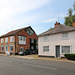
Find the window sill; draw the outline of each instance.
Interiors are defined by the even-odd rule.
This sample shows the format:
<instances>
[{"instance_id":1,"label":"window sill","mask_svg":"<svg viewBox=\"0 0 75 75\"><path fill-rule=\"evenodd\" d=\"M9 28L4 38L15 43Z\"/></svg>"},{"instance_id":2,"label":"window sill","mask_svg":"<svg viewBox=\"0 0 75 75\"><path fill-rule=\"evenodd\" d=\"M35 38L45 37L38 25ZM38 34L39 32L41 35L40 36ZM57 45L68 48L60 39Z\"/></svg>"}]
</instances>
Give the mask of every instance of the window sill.
<instances>
[{"instance_id":1,"label":"window sill","mask_svg":"<svg viewBox=\"0 0 75 75\"><path fill-rule=\"evenodd\" d=\"M62 40L69 40L71 38L62 38Z\"/></svg>"}]
</instances>

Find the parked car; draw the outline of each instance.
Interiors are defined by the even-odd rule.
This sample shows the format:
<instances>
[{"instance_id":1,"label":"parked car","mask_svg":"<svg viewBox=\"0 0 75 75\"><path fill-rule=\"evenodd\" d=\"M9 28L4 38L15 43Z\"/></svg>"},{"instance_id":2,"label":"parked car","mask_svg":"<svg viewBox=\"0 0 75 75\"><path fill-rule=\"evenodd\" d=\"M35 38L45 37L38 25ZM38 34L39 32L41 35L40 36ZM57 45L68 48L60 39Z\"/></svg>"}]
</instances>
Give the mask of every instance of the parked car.
<instances>
[{"instance_id":1,"label":"parked car","mask_svg":"<svg viewBox=\"0 0 75 75\"><path fill-rule=\"evenodd\" d=\"M32 54L31 50L30 49L26 49L21 51L20 50L19 55L27 55Z\"/></svg>"},{"instance_id":2,"label":"parked car","mask_svg":"<svg viewBox=\"0 0 75 75\"><path fill-rule=\"evenodd\" d=\"M32 50L32 54L38 54L38 50Z\"/></svg>"}]
</instances>

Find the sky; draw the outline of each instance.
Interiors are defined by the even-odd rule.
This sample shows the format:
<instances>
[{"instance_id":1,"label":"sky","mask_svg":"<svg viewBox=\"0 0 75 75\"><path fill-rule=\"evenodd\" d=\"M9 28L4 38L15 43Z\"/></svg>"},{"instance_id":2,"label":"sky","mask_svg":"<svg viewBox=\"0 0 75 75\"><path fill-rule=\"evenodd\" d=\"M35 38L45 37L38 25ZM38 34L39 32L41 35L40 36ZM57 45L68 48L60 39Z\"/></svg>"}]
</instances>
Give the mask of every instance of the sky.
<instances>
[{"instance_id":1,"label":"sky","mask_svg":"<svg viewBox=\"0 0 75 75\"><path fill-rule=\"evenodd\" d=\"M36 33L37 35L43 32L49 30L47 29L53 28L56 21L62 23L60 24L64 24L64 20L65 22L64 18L68 12L69 7L70 8L73 8L73 5L75 0L0 0L0 36L7 33L8 32L13 31L11 30L19 29L24 27L31 26Z\"/></svg>"}]
</instances>

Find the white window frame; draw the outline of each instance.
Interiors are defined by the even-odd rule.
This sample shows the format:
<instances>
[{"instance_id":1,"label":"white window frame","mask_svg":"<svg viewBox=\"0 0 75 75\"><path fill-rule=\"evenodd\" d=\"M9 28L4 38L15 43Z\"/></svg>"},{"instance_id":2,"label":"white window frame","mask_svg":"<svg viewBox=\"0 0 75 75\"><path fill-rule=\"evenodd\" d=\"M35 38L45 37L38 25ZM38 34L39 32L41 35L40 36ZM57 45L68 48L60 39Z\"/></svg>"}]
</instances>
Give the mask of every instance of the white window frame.
<instances>
[{"instance_id":1,"label":"white window frame","mask_svg":"<svg viewBox=\"0 0 75 75\"><path fill-rule=\"evenodd\" d=\"M43 51L45 53L51 52L50 51L50 46L49 46L43 46ZM49 50L48 51L44 50L44 48L45 47L48 47ZM46 48L45 49L48 49Z\"/></svg>"},{"instance_id":2,"label":"white window frame","mask_svg":"<svg viewBox=\"0 0 75 75\"><path fill-rule=\"evenodd\" d=\"M31 49L34 50L34 46L31 46Z\"/></svg>"},{"instance_id":3,"label":"white window frame","mask_svg":"<svg viewBox=\"0 0 75 75\"><path fill-rule=\"evenodd\" d=\"M34 39L31 39L31 43L34 43Z\"/></svg>"},{"instance_id":4,"label":"white window frame","mask_svg":"<svg viewBox=\"0 0 75 75\"><path fill-rule=\"evenodd\" d=\"M10 51L12 51L11 48L12 47L14 46L12 45L10 45Z\"/></svg>"},{"instance_id":5,"label":"white window frame","mask_svg":"<svg viewBox=\"0 0 75 75\"><path fill-rule=\"evenodd\" d=\"M43 36L43 42L48 42L49 40L49 36L47 35L48 36Z\"/></svg>"},{"instance_id":6,"label":"white window frame","mask_svg":"<svg viewBox=\"0 0 75 75\"><path fill-rule=\"evenodd\" d=\"M64 54L70 54L71 52L71 46L69 45L65 45L61 46L61 53ZM70 48L70 52L68 53L63 53L62 47L66 47L69 46Z\"/></svg>"},{"instance_id":7,"label":"white window frame","mask_svg":"<svg viewBox=\"0 0 75 75\"><path fill-rule=\"evenodd\" d=\"M64 33L62 35L62 39L64 40L69 39L69 34L70 36L69 32Z\"/></svg>"},{"instance_id":8,"label":"white window frame","mask_svg":"<svg viewBox=\"0 0 75 75\"><path fill-rule=\"evenodd\" d=\"M8 37L5 38L5 43L8 43Z\"/></svg>"},{"instance_id":9,"label":"white window frame","mask_svg":"<svg viewBox=\"0 0 75 75\"><path fill-rule=\"evenodd\" d=\"M1 46L1 50L2 51L3 51L5 50L2 50L2 47L5 47L3 46Z\"/></svg>"},{"instance_id":10,"label":"white window frame","mask_svg":"<svg viewBox=\"0 0 75 75\"><path fill-rule=\"evenodd\" d=\"M3 37L2 39L1 37L1 43L5 42L4 41Z\"/></svg>"},{"instance_id":11,"label":"white window frame","mask_svg":"<svg viewBox=\"0 0 75 75\"><path fill-rule=\"evenodd\" d=\"M24 36L19 36L19 44L24 44L25 46L26 42L26 37Z\"/></svg>"},{"instance_id":12,"label":"white window frame","mask_svg":"<svg viewBox=\"0 0 75 75\"><path fill-rule=\"evenodd\" d=\"M12 35L10 38L10 42L14 42L14 37Z\"/></svg>"}]
</instances>

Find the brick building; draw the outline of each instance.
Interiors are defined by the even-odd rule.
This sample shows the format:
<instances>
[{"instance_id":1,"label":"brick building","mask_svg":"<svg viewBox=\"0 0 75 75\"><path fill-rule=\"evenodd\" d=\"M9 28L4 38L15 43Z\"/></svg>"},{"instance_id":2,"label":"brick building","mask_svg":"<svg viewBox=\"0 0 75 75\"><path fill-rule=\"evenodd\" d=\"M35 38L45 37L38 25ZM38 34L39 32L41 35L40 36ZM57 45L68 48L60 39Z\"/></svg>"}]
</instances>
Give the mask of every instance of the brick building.
<instances>
[{"instance_id":1,"label":"brick building","mask_svg":"<svg viewBox=\"0 0 75 75\"><path fill-rule=\"evenodd\" d=\"M1 36L0 39L0 53L6 53L4 52L8 51L12 54L19 54L17 53L21 50L27 49L36 50L37 48L37 41L38 39L36 34L34 30L29 26L30 27L27 27L15 30L10 32L6 34Z\"/></svg>"}]
</instances>

